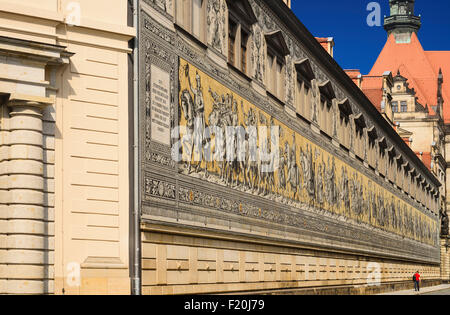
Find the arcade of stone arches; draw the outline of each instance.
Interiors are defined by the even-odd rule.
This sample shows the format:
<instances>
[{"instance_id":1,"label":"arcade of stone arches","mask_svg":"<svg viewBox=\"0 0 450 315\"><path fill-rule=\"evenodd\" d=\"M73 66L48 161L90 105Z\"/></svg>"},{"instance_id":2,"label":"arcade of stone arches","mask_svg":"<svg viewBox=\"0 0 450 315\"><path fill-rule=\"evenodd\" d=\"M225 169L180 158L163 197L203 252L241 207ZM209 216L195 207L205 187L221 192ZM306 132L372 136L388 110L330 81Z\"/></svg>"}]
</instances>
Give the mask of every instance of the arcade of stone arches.
<instances>
[{"instance_id":1,"label":"arcade of stone arches","mask_svg":"<svg viewBox=\"0 0 450 315\"><path fill-rule=\"evenodd\" d=\"M225 185L246 193L257 195L292 206L314 211L324 211L339 217L344 217L360 224L365 224L404 237L431 245L437 245L438 225L436 220L415 208L350 166L315 144L287 127L237 94L233 92L183 59L180 59L179 76L179 125L185 127L180 130L180 153L185 157L179 166L180 172L220 185ZM266 163L274 162L253 157L249 145L249 136L243 138L246 155L240 158L235 153L235 159L230 161L226 160L228 146L215 147L215 138L227 138L226 134L211 133L209 137L203 137L200 146L194 146L194 137L184 137L199 131L193 125L200 126L200 134L208 127L225 127L217 130L226 130L226 126L240 126L247 130L264 126L269 130L266 135L270 144L272 127L279 126L278 152L271 152L270 145L267 149L271 156L277 159L277 168L272 171L262 171ZM207 151L223 159L204 159ZM202 158L193 158L197 155Z\"/></svg>"}]
</instances>

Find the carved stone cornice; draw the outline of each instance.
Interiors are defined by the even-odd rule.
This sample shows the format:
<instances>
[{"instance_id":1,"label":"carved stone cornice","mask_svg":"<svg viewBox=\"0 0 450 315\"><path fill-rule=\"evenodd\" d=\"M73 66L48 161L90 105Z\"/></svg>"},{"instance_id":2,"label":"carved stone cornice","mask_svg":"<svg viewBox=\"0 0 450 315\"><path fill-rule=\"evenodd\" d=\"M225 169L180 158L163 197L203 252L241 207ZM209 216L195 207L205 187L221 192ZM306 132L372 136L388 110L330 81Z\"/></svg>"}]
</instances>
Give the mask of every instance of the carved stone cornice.
<instances>
[{"instance_id":1,"label":"carved stone cornice","mask_svg":"<svg viewBox=\"0 0 450 315\"><path fill-rule=\"evenodd\" d=\"M65 46L55 45L24 40L0 36L0 55L16 57L21 59L25 59L41 63L55 65L69 64L69 59L74 53L67 52Z\"/></svg>"},{"instance_id":2,"label":"carved stone cornice","mask_svg":"<svg viewBox=\"0 0 450 315\"><path fill-rule=\"evenodd\" d=\"M34 101L32 97L23 96L20 98L14 94L11 99L11 96L6 106L13 108L20 107L22 107L37 108L41 110L54 103L52 99L48 98L45 99L35 100Z\"/></svg>"}]
</instances>

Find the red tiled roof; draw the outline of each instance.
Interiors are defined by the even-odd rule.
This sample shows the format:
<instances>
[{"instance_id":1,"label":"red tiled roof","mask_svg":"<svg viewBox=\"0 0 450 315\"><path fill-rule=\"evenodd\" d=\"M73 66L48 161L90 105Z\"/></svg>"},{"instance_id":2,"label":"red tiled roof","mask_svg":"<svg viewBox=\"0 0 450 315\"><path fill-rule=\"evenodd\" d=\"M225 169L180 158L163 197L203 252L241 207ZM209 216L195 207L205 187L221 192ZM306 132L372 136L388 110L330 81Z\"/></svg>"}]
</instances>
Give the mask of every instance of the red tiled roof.
<instances>
[{"instance_id":1,"label":"red tiled roof","mask_svg":"<svg viewBox=\"0 0 450 315\"><path fill-rule=\"evenodd\" d=\"M377 109L377 110L381 112L381 103L383 99L383 77L379 76L363 76L362 85L362 90L372 103Z\"/></svg>"},{"instance_id":2,"label":"red tiled roof","mask_svg":"<svg viewBox=\"0 0 450 315\"><path fill-rule=\"evenodd\" d=\"M378 89L364 89L363 91L380 113L381 111L382 93L382 91Z\"/></svg>"},{"instance_id":3,"label":"red tiled roof","mask_svg":"<svg viewBox=\"0 0 450 315\"><path fill-rule=\"evenodd\" d=\"M433 67L435 72L439 74L439 71L442 71L443 77L443 85L442 87L444 100L448 103L444 107L444 114L446 113L445 109L447 106L447 114L450 120L450 99L447 97L450 97L450 51L425 51L426 54L430 62Z\"/></svg>"},{"instance_id":4,"label":"red tiled roof","mask_svg":"<svg viewBox=\"0 0 450 315\"><path fill-rule=\"evenodd\" d=\"M439 70L441 67L444 76L443 93L444 101L446 101L444 105L443 114L445 122L450 122L450 98L446 97L450 95L450 83L446 83L446 74L450 75L450 51L436 52L431 51L425 52L416 34L413 32L410 43L396 43L395 39L393 35L389 37L383 49L373 67L369 75L374 76L382 75L386 71L390 71L395 74L399 70L401 75L407 78L409 83L410 88L414 88L417 94L418 100L423 106L428 105L431 115L435 114L431 107L437 105L437 86Z\"/></svg>"},{"instance_id":5,"label":"red tiled roof","mask_svg":"<svg viewBox=\"0 0 450 315\"><path fill-rule=\"evenodd\" d=\"M417 156L430 171L431 169L431 160L432 160L431 156L431 152L415 152L415 153Z\"/></svg>"},{"instance_id":6,"label":"red tiled roof","mask_svg":"<svg viewBox=\"0 0 450 315\"><path fill-rule=\"evenodd\" d=\"M319 37L315 37L316 39L326 51L330 54L331 54L330 50L329 49L329 45L330 41L331 43L333 42L333 38L327 38ZM333 47L333 44L332 45Z\"/></svg>"},{"instance_id":7,"label":"red tiled roof","mask_svg":"<svg viewBox=\"0 0 450 315\"><path fill-rule=\"evenodd\" d=\"M315 37L318 42L321 43L328 43L329 39L330 38L316 37Z\"/></svg>"},{"instance_id":8,"label":"red tiled roof","mask_svg":"<svg viewBox=\"0 0 450 315\"><path fill-rule=\"evenodd\" d=\"M409 146L411 146L411 141L410 140L412 139L408 138L402 138L405 143Z\"/></svg>"},{"instance_id":9,"label":"red tiled roof","mask_svg":"<svg viewBox=\"0 0 450 315\"><path fill-rule=\"evenodd\" d=\"M357 78L357 77L362 74L361 73L359 69L344 69L344 70L349 77L353 79L353 78Z\"/></svg>"},{"instance_id":10,"label":"red tiled roof","mask_svg":"<svg viewBox=\"0 0 450 315\"><path fill-rule=\"evenodd\" d=\"M360 84L359 83L359 80L361 76L361 73L359 69L344 69L345 73L351 78L356 85Z\"/></svg>"}]
</instances>

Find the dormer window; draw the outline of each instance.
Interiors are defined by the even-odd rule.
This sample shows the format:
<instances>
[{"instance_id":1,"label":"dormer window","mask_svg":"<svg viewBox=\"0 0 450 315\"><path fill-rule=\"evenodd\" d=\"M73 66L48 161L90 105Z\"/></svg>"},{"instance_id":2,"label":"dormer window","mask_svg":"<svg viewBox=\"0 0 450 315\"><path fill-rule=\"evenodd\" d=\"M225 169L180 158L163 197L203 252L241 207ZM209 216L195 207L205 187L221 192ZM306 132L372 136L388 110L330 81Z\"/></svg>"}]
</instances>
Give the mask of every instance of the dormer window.
<instances>
[{"instance_id":1,"label":"dormer window","mask_svg":"<svg viewBox=\"0 0 450 315\"><path fill-rule=\"evenodd\" d=\"M176 24L181 27L200 41L205 42L206 38L205 25L205 19L206 15L205 11L205 7L206 0L176 0Z\"/></svg>"},{"instance_id":2,"label":"dormer window","mask_svg":"<svg viewBox=\"0 0 450 315\"><path fill-rule=\"evenodd\" d=\"M296 99L295 101L296 105L297 113L307 120L311 120L311 105L310 103L312 91L311 92L312 82L315 78L309 59L305 58L294 63L296 71Z\"/></svg>"},{"instance_id":3,"label":"dormer window","mask_svg":"<svg viewBox=\"0 0 450 315\"><path fill-rule=\"evenodd\" d=\"M284 96L284 70L285 64L283 58L272 50L268 50L267 55L267 63L268 61L267 70L267 88L269 92L281 100L283 100Z\"/></svg>"},{"instance_id":4,"label":"dormer window","mask_svg":"<svg viewBox=\"0 0 450 315\"><path fill-rule=\"evenodd\" d=\"M399 111L398 108L399 110L398 106L398 102L397 101L393 101L395 102L392 102L392 111L393 113L397 113Z\"/></svg>"},{"instance_id":5,"label":"dormer window","mask_svg":"<svg viewBox=\"0 0 450 315\"><path fill-rule=\"evenodd\" d=\"M250 75L249 62L249 54L251 39L251 26L258 21L257 20L247 0L235 0L233 1L227 1L229 10L228 23L228 63L233 67L246 75Z\"/></svg>"},{"instance_id":6,"label":"dormer window","mask_svg":"<svg viewBox=\"0 0 450 315\"><path fill-rule=\"evenodd\" d=\"M235 59L236 61L235 55L236 45L236 41L237 25L230 18L229 23L229 28L228 47L228 62L233 65L235 65Z\"/></svg>"},{"instance_id":7,"label":"dormer window","mask_svg":"<svg viewBox=\"0 0 450 315\"><path fill-rule=\"evenodd\" d=\"M202 20L203 14L202 9L204 0L192 0L192 34L198 38L203 40L202 35Z\"/></svg>"},{"instance_id":8,"label":"dormer window","mask_svg":"<svg viewBox=\"0 0 450 315\"><path fill-rule=\"evenodd\" d=\"M355 130L356 134L355 135L354 148L351 148L355 151L353 152L362 159L364 159L364 145L365 147L364 138L364 130L367 126L364 117L360 112L359 114L355 115L354 118L355 126Z\"/></svg>"},{"instance_id":9,"label":"dormer window","mask_svg":"<svg viewBox=\"0 0 450 315\"><path fill-rule=\"evenodd\" d=\"M240 55L240 68L243 73L247 74L247 69L248 59L247 61L248 56L247 52L248 48L249 38L249 34L243 30L241 30L241 36Z\"/></svg>"},{"instance_id":10,"label":"dormer window","mask_svg":"<svg viewBox=\"0 0 450 315\"><path fill-rule=\"evenodd\" d=\"M333 131L332 129L333 125L332 121L333 119L332 114L332 101L336 96L333 88L331 82L328 80L319 85L320 96L321 102L321 106L319 114L319 124L321 129L326 133L331 136Z\"/></svg>"},{"instance_id":11,"label":"dormer window","mask_svg":"<svg viewBox=\"0 0 450 315\"><path fill-rule=\"evenodd\" d=\"M407 102L405 101L401 101L400 103L401 107L400 108L401 112L406 112L408 111Z\"/></svg>"},{"instance_id":12,"label":"dormer window","mask_svg":"<svg viewBox=\"0 0 450 315\"><path fill-rule=\"evenodd\" d=\"M285 97L285 67L286 63L285 58L288 55L289 51L280 30L279 31L266 35L267 49L267 60L266 83L267 88L268 92L278 98L279 100L284 101Z\"/></svg>"},{"instance_id":13,"label":"dormer window","mask_svg":"<svg viewBox=\"0 0 450 315\"><path fill-rule=\"evenodd\" d=\"M348 149L350 149L350 139L352 130L351 131L350 117L353 113L352 112L351 106L348 98L346 98L338 103L339 113L340 117L338 125L339 126L338 131L338 139L341 144Z\"/></svg>"}]
</instances>

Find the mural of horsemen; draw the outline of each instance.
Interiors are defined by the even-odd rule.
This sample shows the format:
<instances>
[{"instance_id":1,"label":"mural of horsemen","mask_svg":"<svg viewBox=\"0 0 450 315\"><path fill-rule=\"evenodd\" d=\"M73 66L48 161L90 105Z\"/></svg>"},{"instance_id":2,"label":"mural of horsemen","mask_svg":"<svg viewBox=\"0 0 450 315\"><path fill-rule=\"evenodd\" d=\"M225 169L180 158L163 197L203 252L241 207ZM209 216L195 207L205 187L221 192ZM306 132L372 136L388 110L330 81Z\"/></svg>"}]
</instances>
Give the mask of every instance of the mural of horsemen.
<instances>
[{"instance_id":1,"label":"mural of horsemen","mask_svg":"<svg viewBox=\"0 0 450 315\"><path fill-rule=\"evenodd\" d=\"M433 236L438 228L435 222L404 201L399 199L379 184L367 177L326 150L288 127L275 117L267 113L194 67L184 60L180 60L179 81L179 120L180 130L178 144L181 158L177 160L179 173L205 181L260 198L266 198L286 205L309 211L325 212L359 224L364 223L377 228L422 241L435 242Z\"/></svg>"}]
</instances>

